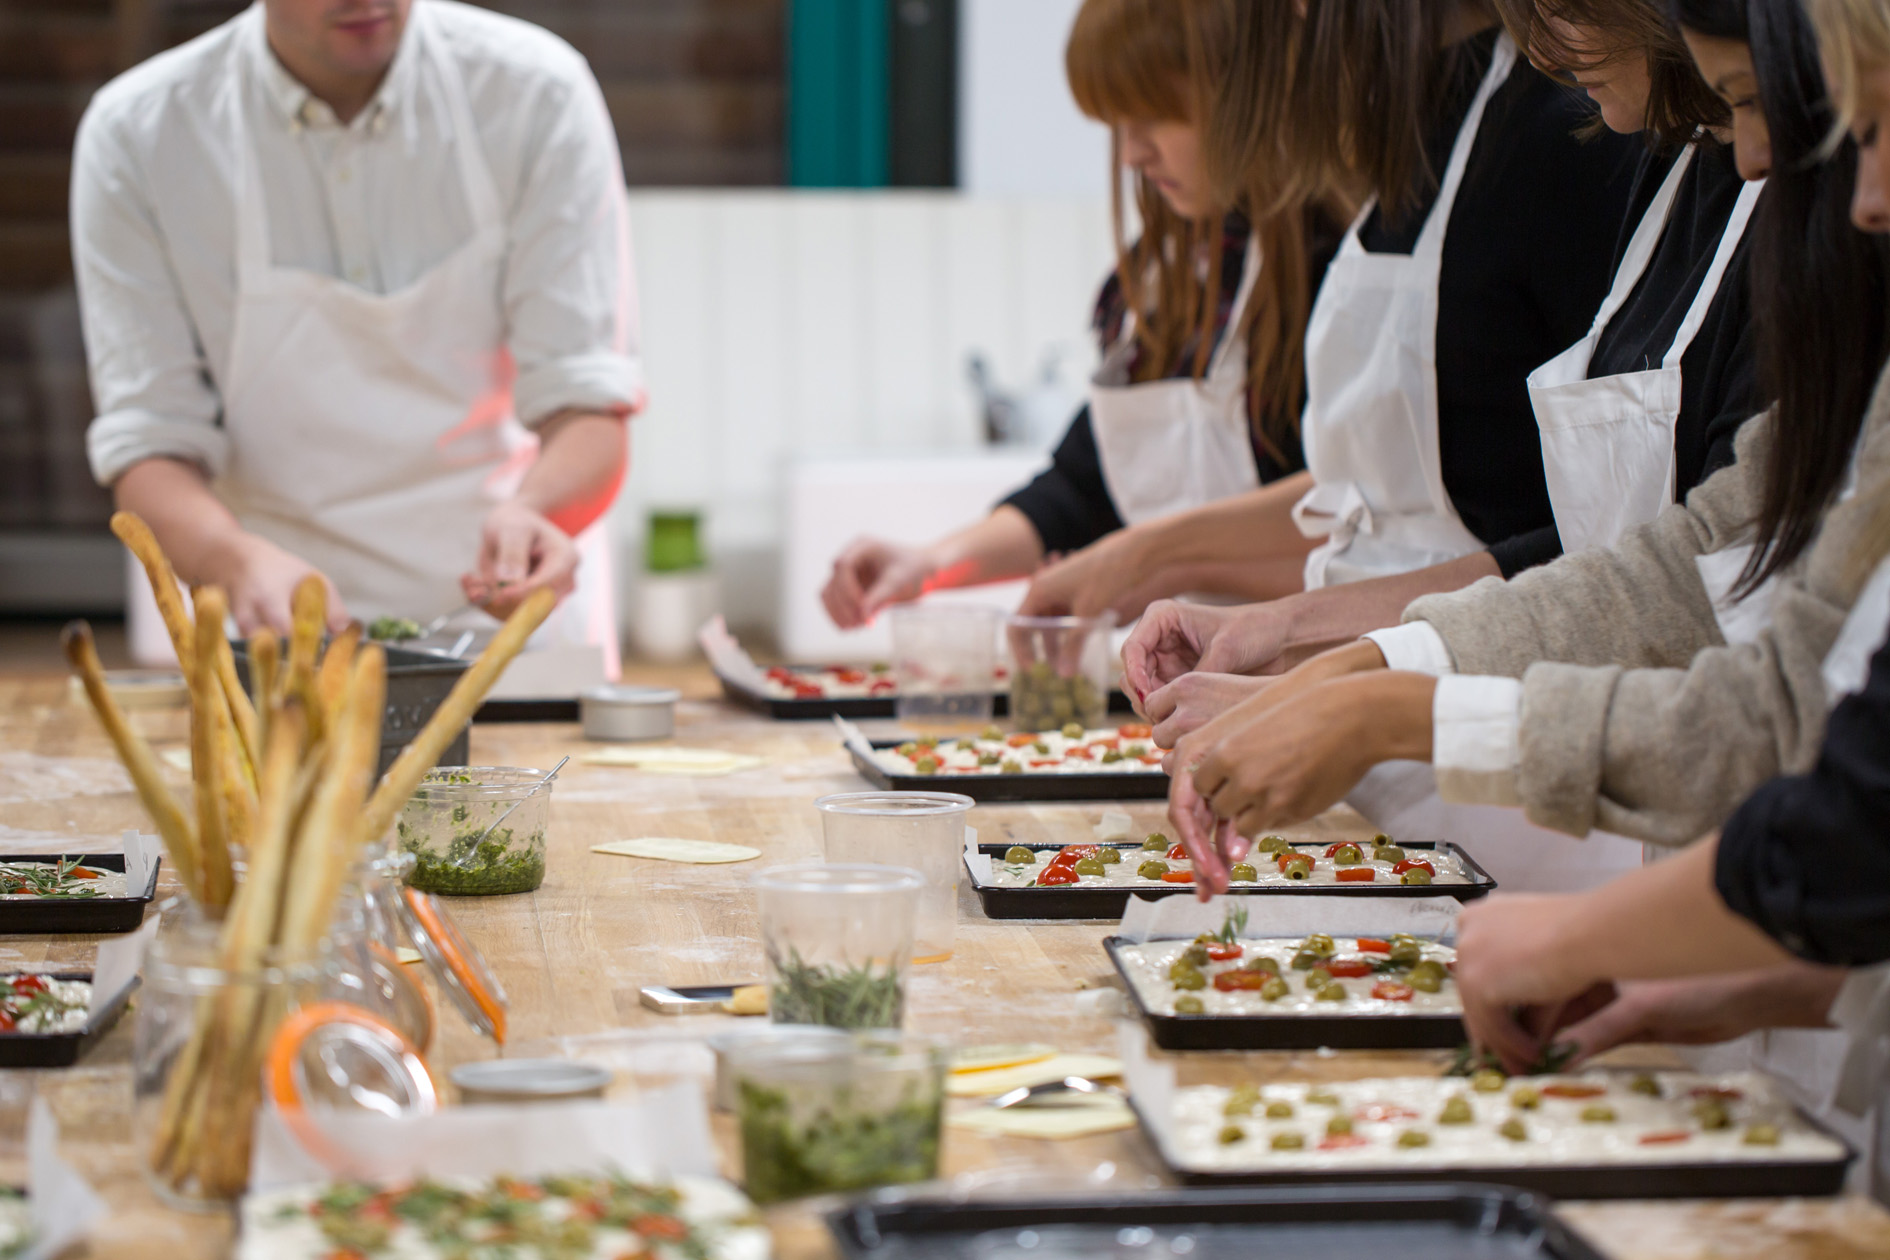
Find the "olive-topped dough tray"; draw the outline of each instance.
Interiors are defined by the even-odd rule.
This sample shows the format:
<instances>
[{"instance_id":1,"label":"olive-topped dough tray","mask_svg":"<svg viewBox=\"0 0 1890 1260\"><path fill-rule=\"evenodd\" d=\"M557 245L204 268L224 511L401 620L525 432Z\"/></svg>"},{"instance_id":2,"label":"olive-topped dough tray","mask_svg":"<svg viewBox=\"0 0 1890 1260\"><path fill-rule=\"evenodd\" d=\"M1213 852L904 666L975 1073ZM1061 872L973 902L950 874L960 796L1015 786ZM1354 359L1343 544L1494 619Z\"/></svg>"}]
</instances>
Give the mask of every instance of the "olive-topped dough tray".
<instances>
[{"instance_id":1,"label":"olive-topped dough tray","mask_svg":"<svg viewBox=\"0 0 1890 1260\"><path fill-rule=\"evenodd\" d=\"M116 934L134 931L142 925L146 907L154 900L162 857L153 857L145 886L120 897L67 898L53 897L21 897L0 899L0 934ZM6 854L0 861L9 864L38 863L50 864L75 860L81 865L122 873L126 870L124 853L110 854Z\"/></svg>"},{"instance_id":2,"label":"olive-topped dough tray","mask_svg":"<svg viewBox=\"0 0 1890 1260\"><path fill-rule=\"evenodd\" d=\"M1002 886L979 883L973 875L972 882L988 919L1066 919L1121 920L1131 895L1149 899L1194 893L1194 883L1118 885ZM1423 898L1444 895L1466 902L1485 896L1496 888L1496 881L1460 847L1450 841L1440 844L1412 843L1401 846L1412 853L1441 852L1455 855L1471 879L1465 884L1404 885L1387 883L1343 884L1240 885L1231 890L1245 897L1275 895L1398 898ZM999 860L1014 844L1009 842L979 843L978 851ZM1053 853L1067 846L1051 843L1032 843L1021 846L1040 853ZM950 791L965 791L961 784L971 776L953 776ZM926 781L936 788L936 775Z\"/></svg>"},{"instance_id":3,"label":"olive-topped dough tray","mask_svg":"<svg viewBox=\"0 0 1890 1260\"><path fill-rule=\"evenodd\" d=\"M717 676L725 699L775 720L797 721L826 719L836 716L852 719L893 718L897 716L897 693L893 692L862 696L783 697L759 690L743 682L718 672ZM1126 694L1120 691L1111 691L1108 711L1113 714L1133 714L1133 706ZM993 694L993 718L1006 718L1009 712L1009 691L998 691Z\"/></svg>"},{"instance_id":4,"label":"olive-topped dough tray","mask_svg":"<svg viewBox=\"0 0 1890 1260\"><path fill-rule=\"evenodd\" d=\"M101 1007L92 1013L84 1025L74 1031L51 1033L0 1032L0 1069L69 1067L74 1064L111 1030L127 1007L132 993L141 981L135 977ZM40 970L21 968L0 973L0 982L14 976L27 974L46 975L58 980L94 982L94 973L89 971Z\"/></svg>"},{"instance_id":5,"label":"olive-topped dough tray","mask_svg":"<svg viewBox=\"0 0 1890 1260\"><path fill-rule=\"evenodd\" d=\"M1168 1050L1218 1050L1251 1051L1319 1049L1449 1049L1462 1045L1466 1036L1459 1013L1413 1012L1406 1014L1311 1014L1291 1011L1269 1014L1161 1014L1150 1011L1125 962L1121 950L1135 943L1113 934L1102 942L1131 1002L1159 1047Z\"/></svg>"},{"instance_id":6,"label":"olive-topped dough tray","mask_svg":"<svg viewBox=\"0 0 1890 1260\"><path fill-rule=\"evenodd\" d=\"M1026 772L1014 774L894 774L850 743L847 748L859 773L878 788L890 791L948 791L965 795L980 803L1013 802L1140 800L1166 799L1169 780L1167 774L1151 771L1127 772L1091 771L1063 774ZM899 746L900 740L872 740L874 752ZM1097 917L1052 915L1046 917Z\"/></svg>"},{"instance_id":7,"label":"olive-topped dough tray","mask_svg":"<svg viewBox=\"0 0 1890 1260\"><path fill-rule=\"evenodd\" d=\"M1055 1254L1113 1254L1125 1231L1133 1238L1164 1239L1158 1254L1181 1255L1180 1239L1201 1256L1264 1256L1271 1260L1464 1260L1604 1260L1585 1241L1551 1213L1545 1200L1508 1187L1457 1182L1428 1185L1361 1185L1159 1191L1074 1198L1007 1198L987 1202L909 1197L891 1193L859 1201L826 1216L829 1228L845 1260L950 1260L987 1255L1027 1254L1031 1245L1051 1242ZM1006 1234L1018 1239L1015 1248L1005 1249Z\"/></svg>"}]
</instances>

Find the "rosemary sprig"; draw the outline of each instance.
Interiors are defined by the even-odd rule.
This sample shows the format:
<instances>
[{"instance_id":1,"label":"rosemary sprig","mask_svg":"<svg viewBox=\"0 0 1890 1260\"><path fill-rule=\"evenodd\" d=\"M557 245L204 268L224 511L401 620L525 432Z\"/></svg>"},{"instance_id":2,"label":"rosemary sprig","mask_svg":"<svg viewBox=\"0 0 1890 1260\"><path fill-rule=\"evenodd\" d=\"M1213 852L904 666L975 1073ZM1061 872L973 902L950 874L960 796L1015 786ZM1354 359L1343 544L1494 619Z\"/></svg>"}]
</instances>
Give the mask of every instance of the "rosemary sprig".
<instances>
[{"instance_id":1,"label":"rosemary sprig","mask_svg":"<svg viewBox=\"0 0 1890 1260\"><path fill-rule=\"evenodd\" d=\"M770 1012L776 1022L822 1025L846 1029L899 1028L903 1012L903 974L893 967L876 968L871 962L846 968L806 963L791 946L786 960L771 956L776 976L770 992Z\"/></svg>"},{"instance_id":2,"label":"rosemary sprig","mask_svg":"<svg viewBox=\"0 0 1890 1260\"><path fill-rule=\"evenodd\" d=\"M1246 905L1232 904L1227 908L1223 924L1215 939L1224 944L1234 944L1246 927L1249 919L1249 913Z\"/></svg>"},{"instance_id":3,"label":"rosemary sprig","mask_svg":"<svg viewBox=\"0 0 1890 1260\"><path fill-rule=\"evenodd\" d=\"M1508 1074L1495 1056L1487 1051L1478 1052L1467 1042L1459 1047L1450 1066L1444 1072L1445 1076L1468 1077L1479 1071L1492 1070ZM1526 1075L1551 1075L1561 1072L1579 1051L1579 1046L1572 1042L1556 1042L1545 1048L1539 1059L1521 1074Z\"/></svg>"},{"instance_id":4,"label":"rosemary sprig","mask_svg":"<svg viewBox=\"0 0 1890 1260\"><path fill-rule=\"evenodd\" d=\"M71 872L81 866L80 860L76 857L60 859L50 866L42 863L0 864L0 895L30 895L51 899L92 899L101 895L93 880L73 876Z\"/></svg>"}]
</instances>

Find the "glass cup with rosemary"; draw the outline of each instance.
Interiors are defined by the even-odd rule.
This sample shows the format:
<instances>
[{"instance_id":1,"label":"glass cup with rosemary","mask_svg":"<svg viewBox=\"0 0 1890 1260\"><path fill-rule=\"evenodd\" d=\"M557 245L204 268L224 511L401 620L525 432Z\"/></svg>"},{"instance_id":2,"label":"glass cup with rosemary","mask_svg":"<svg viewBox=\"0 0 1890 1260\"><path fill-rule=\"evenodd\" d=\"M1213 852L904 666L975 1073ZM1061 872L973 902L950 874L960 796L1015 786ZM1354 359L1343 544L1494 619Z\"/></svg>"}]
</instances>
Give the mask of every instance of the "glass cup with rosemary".
<instances>
[{"instance_id":1,"label":"glass cup with rosemary","mask_svg":"<svg viewBox=\"0 0 1890 1260\"><path fill-rule=\"evenodd\" d=\"M820 1025L850 1029L900 1028L903 1020L906 971L911 957L919 895L925 881L917 871L902 867L861 864L779 866L762 871L753 880L759 904L762 942L768 960L770 1017L776 1023Z\"/></svg>"}]
</instances>

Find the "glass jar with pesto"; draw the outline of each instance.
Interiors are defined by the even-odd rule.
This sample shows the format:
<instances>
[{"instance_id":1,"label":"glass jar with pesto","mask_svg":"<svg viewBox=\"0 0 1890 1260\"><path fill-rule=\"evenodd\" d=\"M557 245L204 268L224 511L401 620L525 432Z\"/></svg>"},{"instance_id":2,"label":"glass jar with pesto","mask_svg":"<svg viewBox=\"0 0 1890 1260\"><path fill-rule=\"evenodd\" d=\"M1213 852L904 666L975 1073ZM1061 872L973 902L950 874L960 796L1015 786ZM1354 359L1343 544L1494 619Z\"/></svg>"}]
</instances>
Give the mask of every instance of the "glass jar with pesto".
<instances>
[{"instance_id":1,"label":"glass jar with pesto","mask_svg":"<svg viewBox=\"0 0 1890 1260\"><path fill-rule=\"evenodd\" d=\"M533 891L542 884L545 873L545 840L552 786L542 770L521 767L441 766L429 772L395 824L398 848L414 860L405 882L421 891L450 896L507 894Z\"/></svg>"}]
</instances>

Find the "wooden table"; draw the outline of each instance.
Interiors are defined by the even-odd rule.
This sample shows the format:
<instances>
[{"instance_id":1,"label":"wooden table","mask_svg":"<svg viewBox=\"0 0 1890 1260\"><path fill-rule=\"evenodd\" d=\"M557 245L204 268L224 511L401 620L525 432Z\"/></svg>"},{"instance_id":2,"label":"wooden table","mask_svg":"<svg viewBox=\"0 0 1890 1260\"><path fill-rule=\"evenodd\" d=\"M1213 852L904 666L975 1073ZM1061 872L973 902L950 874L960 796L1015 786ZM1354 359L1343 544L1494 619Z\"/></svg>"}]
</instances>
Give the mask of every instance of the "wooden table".
<instances>
[{"instance_id":1,"label":"wooden table","mask_svg":"<svg viewBox=\"0 0 1890 1260\"><path fill-rule=\"evenodd\" d=\"M511 997L512 1041L683 1024L640 1007L640 986L759 978L762 964L747 876L759 865L683 866L592 854L598 841L648 835L709 838L754 845L768 862L816 859L822 854L815 796L862 787L825 724L770 723L716 701L706 674L685 673L678 741L760 755L767 766L722 778L672 778L571 763L555 791L546 884L536 895L455 901L453 912L495 967ZM1080 992L1107 982L1108 964L1098 945L1108 924L990 922L965 891L954 957L916 970L909 995L910 1024L963 1042L1050 1041L1067 1050L1114 1051L1115 1025L1078 1002ZM20 851L103 843L145 820L103 737L58 676L0 678L0 845ZM1623 1260L1669 1260L1706 1255L1814 1260L1890 1255L1890 1215L1861 1197L1820 1201L1568 1204L1564 1213L1606 1252ZM62 1122L66 1153L108 1198L115 1214L94 1234L90 1254L103 1258L215 1256L229 1248L228 1222L162 1208L140 1180L128 1122L132 1020L128 1019L77 1068L29 1074ZM1109 1165L1112 1185L1138 1186L1158 1176L1153 1156L1133 1131L1065 1142L979 1138L952 1130L947 1138L946 1173L1045 1171L1083 1177ZM1183 1073L1240 1071L1256 1077L1337 1077L1434 1070L1443 1057L1434 1053L1306 1054L1188 1056ZM546 766L586 747L574 726L522 725L476 727L472 755L479 763ZM981 806L973 819L985 838L1065 842L1088 835L1097 806ZM89 962L94 938L25 937L0 940L0 963L8 968ZM432 1063L441 1072L494 1050L444 1007ZM780 1254L789 1258L830 1255L823 1231L792 1207L773 1214ZM137 723L162 747L185 743L181 713L138 714ZM0 1111L0 1165L18 1160L19 1111ZM1303 830L1311 837L1357 835L1356 816L1334 814ZM1160 827L1160 806L1132 806L1138 826Z\"/></svg>"}]
</instances>

